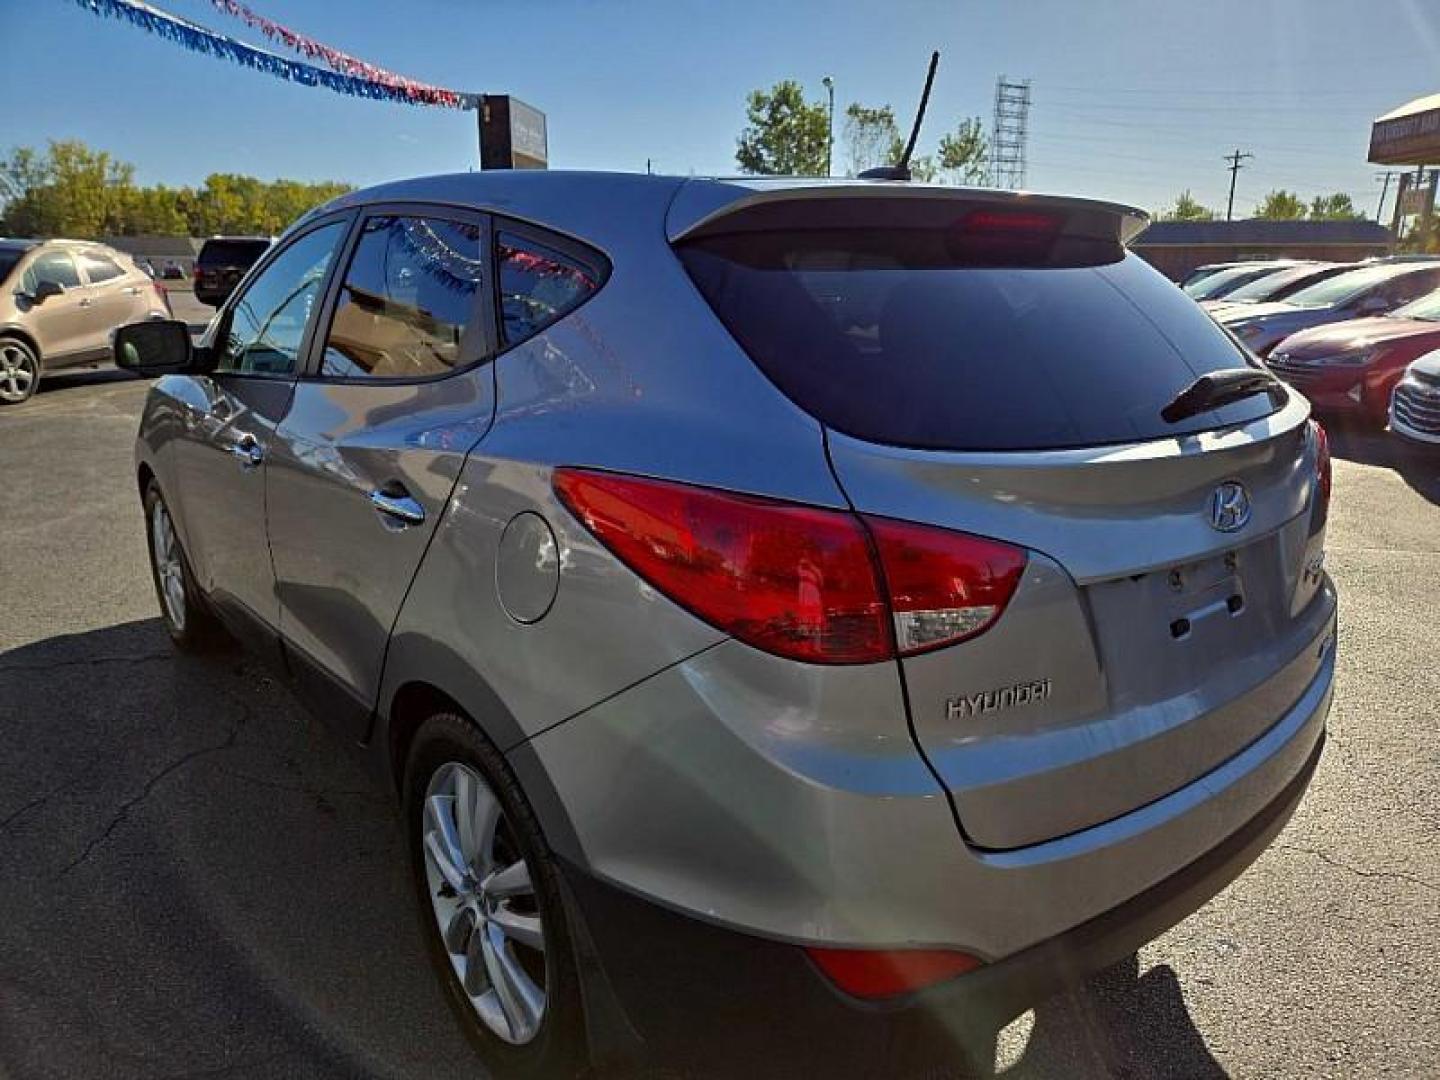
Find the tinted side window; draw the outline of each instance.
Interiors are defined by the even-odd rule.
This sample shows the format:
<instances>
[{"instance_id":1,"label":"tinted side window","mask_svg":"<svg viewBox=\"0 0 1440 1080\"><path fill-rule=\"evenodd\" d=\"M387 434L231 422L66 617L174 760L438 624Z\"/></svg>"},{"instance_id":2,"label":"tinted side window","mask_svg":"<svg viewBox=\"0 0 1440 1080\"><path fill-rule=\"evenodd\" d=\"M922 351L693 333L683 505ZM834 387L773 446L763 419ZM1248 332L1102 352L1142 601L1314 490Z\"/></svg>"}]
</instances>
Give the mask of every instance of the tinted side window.
<instances>
[{"instance_id":1,"label":"tinted side window","mask_svg":"<svg viewBox=\"0 0 1440 1080\"><path fill-rule=\"evenodd\" d=\"M48 252L37 257L25 274L25 288L32 293L40 283L50 281L67 288L77 287L81 284L78 272L70 255L60 252Z\"/></svg>"},{"instance_id":2,"label":"tinted side window","mask_svg":"<svg viewBox=\"0 0 1440 1080\"><path fill-rule=\"evenodd\" d=\"M484 278L483 235L479 224L430 217L384 216L367 220L337 301L322 360L322 376L403 379L441 374L463 364L465 334L475 323L476 298Z\"/></svg>"},{"instance_id":3,"label":"tinted side window","mask_svg":"<svg viewBox=\"0 0 1440 1080\"><path fill-rule=\"evenodd\" d=\"M87 252L80 255L80 259L89 280L92 284L96 284L123 276L124 272L122 268L112 260L99 254Z\"/></svg>"},{"instance_id":4,"label":"tinted side window","mask_svg":"<svg viewBox=\"0 0 1440 1080\"><path fill-rule=\"evenodd\" d=\"M294 372L305 330L328 267L345 232L345 223L337 222L319 228L295 240L242 293L229 309L223 347L216 367L218 372L282 374Z\"/></svg>"},{"instance_id":5,"label":"tinted side window","mask_svg":"<svg viewBox=\"0 0 1440 1080\"><path fill-rule=\"evenodd\" d=\"M513 345L536 334L580 304L598 289L602 277L595 267L524 237L500 231L496 242L501 314L504 342Z\"/></svg>"}]
</instances>

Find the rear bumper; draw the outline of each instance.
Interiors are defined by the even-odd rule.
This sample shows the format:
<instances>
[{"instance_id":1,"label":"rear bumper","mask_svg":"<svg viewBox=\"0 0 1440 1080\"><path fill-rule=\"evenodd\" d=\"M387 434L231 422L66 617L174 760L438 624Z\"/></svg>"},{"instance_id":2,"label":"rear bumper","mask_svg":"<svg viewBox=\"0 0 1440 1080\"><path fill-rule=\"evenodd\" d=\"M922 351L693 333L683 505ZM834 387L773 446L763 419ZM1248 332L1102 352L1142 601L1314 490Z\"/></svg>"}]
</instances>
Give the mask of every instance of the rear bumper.
<instances>
[{"instance_id":1,"label":"rear bumper","mask_svg":"<svg viewBox=\"0 0 1440 1080\"><path fill-rule=\"evenodd\" d=\"M706 1074L825 1075L835 1070L845 1075L959 1063L971 1055L984 1059L1002 1025L1057 991L1119 961L1202 906L1246 869L1282 830L1308 787L1323 751L1323 732L1296 775L1257 813L1212 849L1145 891L1067 931L974 972L906 998L878 1004L851 999L831 986L796 945L746 935L679 914L606 883L571 865L564 865L565 882L579 910L592 1044L600 1058L677 1061Z\"/></svg>"}]
</instances>

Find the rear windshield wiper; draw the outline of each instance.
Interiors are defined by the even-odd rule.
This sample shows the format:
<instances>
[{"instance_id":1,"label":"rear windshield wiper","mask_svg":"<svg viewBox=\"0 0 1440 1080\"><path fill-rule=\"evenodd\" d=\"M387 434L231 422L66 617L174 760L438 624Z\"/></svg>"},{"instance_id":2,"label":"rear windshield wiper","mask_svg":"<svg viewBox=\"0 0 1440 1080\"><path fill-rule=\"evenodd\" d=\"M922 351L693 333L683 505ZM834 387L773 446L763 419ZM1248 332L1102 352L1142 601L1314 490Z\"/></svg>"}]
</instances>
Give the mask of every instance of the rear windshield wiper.
<instances>
[{"instance_id":1,"label":"rear windshield wiper","mask_svg":"<svg viewBox=\"0 0 1440 1080\"><path fill-rule=\"evenodd\" d=\"M1260 393L1267 393L1275 400L1283 400L1283 389L1279 381L1266 372L1247 368L1236 368L1217 371L1201 376L1179 393L1161 411L1160 416L1166 423L1174 424L1214 408L1220 407Z\"/></svg>"}]
</instances>

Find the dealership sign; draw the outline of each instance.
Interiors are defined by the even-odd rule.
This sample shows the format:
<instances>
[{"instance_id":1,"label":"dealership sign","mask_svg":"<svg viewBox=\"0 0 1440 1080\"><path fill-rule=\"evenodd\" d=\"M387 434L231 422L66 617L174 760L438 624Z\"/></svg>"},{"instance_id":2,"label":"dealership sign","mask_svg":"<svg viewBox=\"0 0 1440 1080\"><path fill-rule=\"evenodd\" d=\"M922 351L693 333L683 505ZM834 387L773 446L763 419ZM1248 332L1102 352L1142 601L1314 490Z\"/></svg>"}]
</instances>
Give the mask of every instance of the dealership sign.
<instances>
[{"instance_id":1,"label":"dealership sign","mask_svg":"<svg viewBox=\"0 0 1440 1080\"><path fill-rule=\"evenodd\" d=\"M1440 164L1440 95L1432 95L1411 102L1375 120L1372 129L1368 161L1375 164L1394 165L1417 165Z\"/></svg>"},{"instance_id":2,"label":"dealership sign","mask_svg":"<svg viewBox=\"0 0 1440 1080\"><path fill-rule=\"evenodd\" d=\"M546 117L543 112L511 96L488 94L482 96L479 113L481 169L546 168L548 163L548 145Z\"/></svg>"}]
</instances>

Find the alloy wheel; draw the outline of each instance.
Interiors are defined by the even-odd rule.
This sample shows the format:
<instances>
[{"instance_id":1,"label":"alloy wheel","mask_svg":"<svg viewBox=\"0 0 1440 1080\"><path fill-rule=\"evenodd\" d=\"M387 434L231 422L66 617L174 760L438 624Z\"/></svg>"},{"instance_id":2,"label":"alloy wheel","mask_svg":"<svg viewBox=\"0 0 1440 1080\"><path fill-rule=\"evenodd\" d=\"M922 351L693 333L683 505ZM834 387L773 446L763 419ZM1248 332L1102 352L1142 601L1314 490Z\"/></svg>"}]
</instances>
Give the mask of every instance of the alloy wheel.
<instances>
[{"instance_id":1,"label":"alloy wheel","mask_svg":"<svg viewBox=\"0 0 1440 1080\"><path fill-rule=\"evenodd\" d=\"M36 367L34 357L27 348L13 341L0 342L0 400L12 403L24 401L32 391L36 377Z\"/></svg>"},{"instance_id":2,"label":"alloy wheel","mask_svg":"<svg viewBox=\"0 0 1440 1080\"><path fill-rule=\"evenodd\" d=\"M438 767L428 784L421 824L425 871L437 928L456 976L470 1004L484 1025L499 1038L515 1046L531 1042L539 1032L546 1008L545 936L530 868L520 852L497 797L478 772L469 765L451 761Z\"/></svg>"},{"instance_id":3,"label":"alloy wheel","mask_svg":"<svg viewBox=\"0 0 1440 1080\"><path fill-rule=\"evenodd\" d=\"M167 615L176 631L183 633L186 619L186 602L183 567L179 542L164 502L156 500L151 510L150 540L156 575Z\"/></svg>"}]
</instances>

